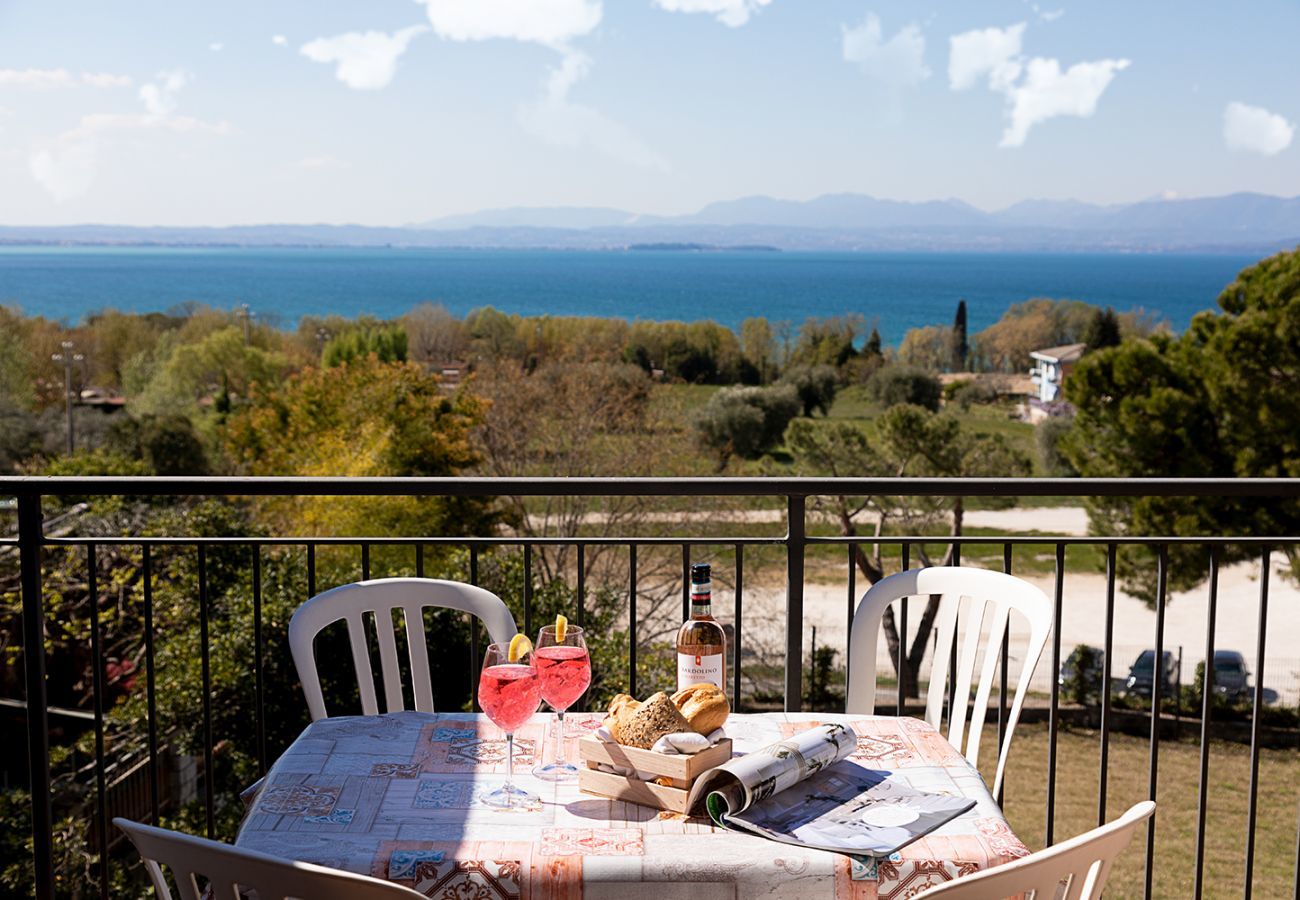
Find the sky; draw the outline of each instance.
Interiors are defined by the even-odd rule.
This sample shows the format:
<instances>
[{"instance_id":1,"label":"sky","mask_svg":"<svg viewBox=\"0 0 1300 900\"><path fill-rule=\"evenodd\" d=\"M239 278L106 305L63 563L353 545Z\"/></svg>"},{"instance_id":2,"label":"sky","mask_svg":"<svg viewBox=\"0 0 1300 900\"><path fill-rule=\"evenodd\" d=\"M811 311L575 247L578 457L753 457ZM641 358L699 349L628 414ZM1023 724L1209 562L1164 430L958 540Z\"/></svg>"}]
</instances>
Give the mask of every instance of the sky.
<instances>
[{"instance_id":1,"label":"sky","mask_svg":"<svg viewBox=\"0 0 1300 900\"><path fill-rule=\"evenodd\" d=\"M475 210L520 206L604 206L657 215L690 213L711 202L758 194L797 200L846 191L908 201L956 198L989 210L1038 197L1112 203L1254 191L1286 196L1300 195L1300 53L1300 4L1287 0L1244 3L1092 0L951 2L830 0L225 0L221 4L159 0L0 0L0 224L210 225L317 222L404 225Z\"/></svg>"}]
</instances>

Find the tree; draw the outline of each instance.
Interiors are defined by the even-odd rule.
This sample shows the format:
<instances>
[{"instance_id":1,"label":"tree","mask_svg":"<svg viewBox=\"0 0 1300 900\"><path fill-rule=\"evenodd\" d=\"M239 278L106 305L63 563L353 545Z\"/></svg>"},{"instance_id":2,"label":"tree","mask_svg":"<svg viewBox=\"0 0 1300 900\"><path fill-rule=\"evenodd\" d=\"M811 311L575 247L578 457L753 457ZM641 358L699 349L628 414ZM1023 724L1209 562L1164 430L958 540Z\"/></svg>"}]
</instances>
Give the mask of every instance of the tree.
<instances>
[{"instance_id":1,"label":"tree","mask_svg":"<svg viewBox=\"0 0 1300 900\"><path fill-rule=\"evenodd\" d=\"M786 364L818 365L823 364L839 368L857 354L854 343L863 326L862 316L851 314L819 318L808 317L799 331L798 340Z\"/></svg>"},{"instance_id":2,"label":"tree","mask_svg":"<svg viewBox=\"0 0 1300 900\"><path fill-rule=\"evenodd\" d=\"M823 415L827 415L834 401L838 386L835 369L826 365L792 367L783 374L781 382L794 386L798 394L804 416L812 416L815 410L820 410Z\"/></svg>"},{"instance_id":3,"label":"tree","mask_svg":"<svg viewBox=\"0 0 1300 900\"><path fill-rule=\"evenodd\" d=\"M1081 475L1116 477L1300 477L1300 271L1300 251L1275 255L1242 271L1219 297L1220 312L1199 313L1181 338L1159 333L1084 356L1066 384L1066 397L1078 411L1061 449ZM1259 502L1239 499L1142 497L1096 501L1089 506L1093 527L1100 533L1155 535L1287 535L1300 528L1300 503L1271 499ZM1169 590L1189 589L1206 577L1204 548L1176 544L1169 546ZM1146 548L1125 548L1120 570L1130 591L1152 603L1156 597L1155 567ZM1222 547L1221 562L1254 557L1254 549L1230 545ZM1300 570L1296 547L1283 547L1293 574Z\"/></svg>"},{"instance_id":4,"label":"tree","mask_svg":"<svg viewBox=\"0 0 1300 900\"><path fill-rule=\"evenodd\" d=\"M787 425L799 412L802 407L795 386L784 384L767 388L751 387L723 388L713 395L696 420L696 428L704 444L717 452L721 465L733 454L746 458L756 458L779 443Z\"/></svg>"},{"instance_id":5,"label":"tree","mask_svg":"<svg viewBox=\"0 0 1300 900\"><path fill-rule=\"evenodd\" d=\"M1097 310L1082 337L1082 341L1087 345L1089 351L1094 351L1118 345L1122 341L1120 320L1112 307Z\"/></svg>"},{"instance_id":6,"label":"tree","mask_svg":"<svg viewBox=\"0 0 1300 900\"><path fill-rule=\"evenodd\" d=\"M765 317L746 318L741 324L740 333L740 342L744 358L758 370L759 384L767 384L774 367L773 363L775 340L773 329Z\"/></svg>"},{"instance_id":7,"label":"tree","mask_svg":"<svg viewBox=\"0 0 1300 900\"><path fill-rule=\"evenodd\" d=\"M969 347L967 325L967 307L965 299L960 299L958 305L952 330L952 368L957 371L965 371L967 367L967 359L969 352Z\"/></svg>"},{"instance_id":8,"label":"tree","mask_svg":"<svg viewBox=\"0 0 1300 900\"><path fill-rule=\"evenodd\" d=\"M942 326L933 325L910 329L906 334L898 350L897 360L901 363L931 372L941 372L951 369L953 356L953 342L951 330Z\"/></svg>"},{"instance_id":9,"label":"tree","mask_svg":"<svg viewBox=\"0 0 1300 900\"><path fill-rule=\"evenodd\" d=\"M876 402L885 407L892 407L899 404L911 404L935 411L939 409L942 388L937 378L931 374L915 367L903 365L886 365L875 373L868 382L868 391Z\"/></svg>"},{"instance_id":10,"label":"tree","mask_svg":"<svg viewBox=\"0 0 1300 900\"><path fill-rule=\"evenodd\" d=\"M905 404L891 407L877 421L873 437L849 423L817 423L806 418L793 421L784 439L800 474L840 477L1016 477L1030 474L1030 461L999 435L987 435L966 430L952 415ZM947 519L950 536L962 535L964 516L964 498L881 496L853 497L814 497L813 506L830 515L845 536L857 536L864 516L872 523L874 540L867 545L855 544L855 566L872 585L886 575L881 540L892 526L916 535ZM886 610L883 626L893 663L906 696L917 696L919 670L939 607L939 597L931 596L917 623L917 633L910 648L902 647L892 610ZM922 564L933 564L924 545L914 546ZM954 545L949 545L941 564L951 563Z\"/></svg>"},{"instance_id":11,"label":"tree","mask_svg":"<svg viewBox=\"0 0 1300 900\"><path fill-rule=\"evenodd\" d=\"M407 359L408 341L405 329L399 325L354 327L328 340L323 347L321 358L323 366L328 367L343 365L372 356L385 363L403 362Z\"/></svg>"},{"instance_id":12,"label":"tree","mask_svg":"<svg viewBox=\"0 0 1300 900\"><path fill-rule=\"evenodd\" d=\"M402 316L401 321L408 337L408 347L411 359L425 363L441 363L462 358L468 346L468 340L463 323L452 315L444 305L425 302L415 307Z\"/></svg>"},{"instance_id":13,"label":"tree","mask_svg":"<svg viewBox=\"0 0 1300 900\"><path fill-rule=\"evenodd\" d=\"M864 345L863 354L867 356L872 356L879 357L883 355L881 337L877 328L873 326L869 335Z\"/></svg>"},{"instance_id":14,"label":"tree","mask_svg":"<svg viewBox=\"0 0 1300 900\"><path fill-rule=\"evenodd\" d=\"M1027 369L1030 364L1029 353L1033 350L1083 341L1083 335L1093 318L1095 307L1081 301L1034 298L1011 306L997 322L978 333L974 341L974 357L978 369L988 371L1013 372Z\"/></svg>"}]
</instances>

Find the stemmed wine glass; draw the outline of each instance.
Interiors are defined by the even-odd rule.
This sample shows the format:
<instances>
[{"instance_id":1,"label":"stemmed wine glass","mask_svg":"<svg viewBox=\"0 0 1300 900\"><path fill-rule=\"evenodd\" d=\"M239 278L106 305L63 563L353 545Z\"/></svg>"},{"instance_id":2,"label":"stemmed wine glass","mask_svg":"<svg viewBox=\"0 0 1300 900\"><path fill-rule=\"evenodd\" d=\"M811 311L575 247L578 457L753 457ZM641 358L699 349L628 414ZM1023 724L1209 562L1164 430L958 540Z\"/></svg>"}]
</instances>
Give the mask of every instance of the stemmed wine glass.
<instances>
[{"instance_id":1,"label":"stemmed wine glass","mask_svg":"<svg viewBox=\"0 0 1300 900\"><path fill-rule=\"evenodd\" d=\"M484 656L479 685L479 703L488 718L507 734L506 781L502 787L483 797L484 804L493 808L509 810L538 808L541 798L513 785L513 752L514 734L539 708L541 696L541 683L530 646L512 662L510 658L510 643L494 643L489 645Z\"/></svg>"},{"instance_id":2,"label":"stemmed wine glass","mask_svg":"<svg viewBox=\"0 0 1300 900\"><path fill-rule=\"evenodd\" d=\"M578 768L564 760L564 715L566 710L582 696L591 682L591 663L581 627L548 625L541 629L533 659L541 682L541 696L556 712L556 734L551 761L533 769L533 776L550 781L569 780L577 777Z\"/></svg>"}]
</instances>

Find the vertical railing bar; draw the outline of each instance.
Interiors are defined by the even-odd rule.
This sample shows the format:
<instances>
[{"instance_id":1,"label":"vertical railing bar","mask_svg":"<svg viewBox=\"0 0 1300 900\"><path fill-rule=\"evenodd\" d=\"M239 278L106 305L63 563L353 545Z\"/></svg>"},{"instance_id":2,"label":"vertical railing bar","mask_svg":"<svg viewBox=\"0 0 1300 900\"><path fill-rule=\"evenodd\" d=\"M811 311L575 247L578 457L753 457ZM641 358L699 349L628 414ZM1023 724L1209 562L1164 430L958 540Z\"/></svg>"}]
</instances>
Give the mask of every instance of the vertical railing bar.
<instances>
[{"instance_id":1,"label":"vertical railing bar","mask_svg":"<svg viewBox=\"0 0 1300 900\"><path fill-rule=\"evenodd\" d=\"M215 839L214 784L213 761L213 741L211 711L210 655L209 634L209 611L206 569L206 546L200 543L197 547L198 581L198 594L200 622L201 685L202 691L202 720L204 739L204 799L206 830L208 839Z\"/></svg>"},{"instance_id":2,"label":"vertical railing bar","mask_svg":"<svg viewBox=\"0 0 1300 900\"><path fill-rule=\"evenodd\" d=\"M1258 803L1261 711L1264 701L1264 680L1268 599L1271 562L1271 550L1266 547L1261 553L1260 593L1257 642L1255 688L1252 713L1250 773L1243 899L1250 900L1252 894L1253 866L1255 850L1255 833ZM1207 664L1207 669L1212 666L1212 659Z\"/></svg>"},{"instance_id":3,"label":"vertical railing bar","mask_svg":"<svg viewBox=\"0 0 1300 900\"><path fill-rule=\"evenodd\" d=\"M897 673L899 698L897 714L901 717L905 714L906 699L912 687L910 680L910 667L907 660L908 652L908 617L909 597L903 597L899 602L900 667ZM905 572L910 566L910 545L905 543L900 547L901 569ZM874 677L874 673L868 673L868 677Z\"/></svg>"},{"instance_id":4,"label":"vertical railing bar","mask_svg":"<svg viewBox=\"0 0 1300 900\"><path fill-rule=\"evenodd\" d=\"M1050 684L1049 719L1048 780L1045 847L1054 844L1054 821L1056 794L1059 716L1059 686L1057 674L1060 669L1061 643L1061 622L1063 602L1063 584L1065 564L1065 543L1057 541L1055 548L1054 608L1052 634L1052 660Z\"/></svg>"},{"instance_id":5,"label":"vertical railing bar","mask_svg":"<svg viewBox=\"0 0 1300 900\"><path fill-rule=\"evenodd\" d=\"M958 603L958 613L954 618L953 624L954 638L950 646L948 671L949 677L947 688L948 710L948 724L949 734L955 734L952 730L954 720L959 714L956 707L957 703L956 691L958 676L957 672L958 646L959 642L957 636L960 624L959 597L954 597L954 602ZM951 565L960 567L961 544L952 544ZM964 719L967 700L962 698L963 709L960 714Z\"/></svg>"},{"instance_id":6,"label":"vertical railing bar","mask_svg":"<svg viewBox=\"0 0 1300 900\"><path fill-rule=\"evenodd\" d=\"M845 695L847 703L847 682L851 672L852 658L852 629L855 610L856 578L856 544L850 543L847 549L848 576L846 621L845 668L846 678Z\"/></svg>"},{"instance_id":7,"label":"vertical railing bar","mask_svg":"<svg viewBox=\"0 0 1300 900\"><path fill-rule=\"evenodd\" d=\"M999 755L1005 742L1008 713L1007 698L1009 687L1009 664L1010 623L1009 618L1005 625L1001 643L999 673L998 736ZM1003 570L1005 574L1012 575L1013 557L1013 545L1008 543L1003 546ZM1005 777L999 789L996 801L1000 807L1005 805Z\"/></svg>"},{"instance_id":8,"label":"vertical railing bar","mask_svg":"<svg viewBox=\"0 0 1300 900\"><path fill-rule=\"evenodd\" d=\"M143 622L144 633L146 672L146 694L150 780L150 796L151 824L158 826L160 814L161 775L158 756L158 741L153 610L152 585L152 561L151 546L145 543L142 547Z\"/></svg>"},{"instance_id":9,"label":"vertical railing bar","mask_svg":"<svg viewBox=\"0 0 1300 900\"><path fill-rule=\"evenodd\" d=\"M471 614L470 619L471 640L470 653L470 666L471 694L473 705L477 708L478 702L479 668L479 619ZM479 583L479 561L477 545L470 545L469 550L469 582L476 587Z\"/></svg>"},{"instance_id":10,"label":"vertical railing bar","mask_svg":"<svg viewBox=\"0 0 1300 900\"><path fill-rule=\"evenodd\" d=\"M259 545L252 545L252 583L254 646L255 700L256 706L256 734L259 777L266 774L267 767L265 732L264 674L263 670L264 654L262 631L262 613L261 554Z\"/></svg>"},{"instance_id":11,"label":"vertical railing bar","mask_svg":"<svg viewBox=\"0 0 1300 900\"><path fill-rule=\"evenodd\" d=\"M424 550L425 548L423 544L416 544L415 549L415 572L417 578L424 578Z\"/></svg>"},{"instance_id":12,"label":"vertical railing bar","mask_svg":"<svg viewBox=\"0 0 1300 900\"><path fill-rule=\"evenodd\" d=\"M690 606L690 585L691 559L690 546L686 544L681 544L682 576L682 617L683 621L690 618L691 613Z\"/></svg>"},{"instance_id":13,"label":"vertical railing bar","mask_svg":"<svg viewBox=\"0 0 1300 900\"><path fill-rule=\"evenodd\" d=\"M798 712L801 708L803 609L804 595L804 557L806 536L805 497L790 494L787 498L788 533L786 538L787 550L787 608L784 693L784 709L788 712Z\"/></svg>"},{"instance_id":14,"label":"vertical railing bar","mask_svg":"<svg viewBox=\"0 0 1300 900\"><path fill-rule=\"evenodd\" d=\"M1160 702L1162 698L1164 675L1163 657L1168 555L1167 545L1158 545L1157 561L1156 645L1153 662L1151 706L1150 756L1149 769L1149 799L1155 801L1157 792L1160 713ZM1154 867L1155 832L1156 816L1148 818L1144 881L1144 899L1149 900L1152 895Z\"/></svg>"},{"instance_id":15,"label":"vertical railing bar","mask_svg":"<svg viewBox=\"0 0 1300 900\"><path fill-rule=\"evenodd\" d=\"M100 627L96 545L92 543L87 546L87 587L90 605L91 652L95 755L96 805L96 834L99 853L99 888L101 898L109 898L108 838L104 735L104 713L103 680L104 670Z\"/></svg>"},{"instance_id":16,"label":"vertical railing bar","mask_svg":"<svg viewBox=\"0 0 1300 900\"><path fill-rule=\"evenodd\" d=\"M1104 825L1107 819L1109 750L1111 699L1111 677L1113 650L1117 545L1111 542L1107 547L1106 574L1106 607L1103 644L1100 727L1098 827Z\"/></svg>"},{"instance_id":17,"label":"vertical railing bar","mask_svg":"<svg viewBox=\"0 0 1300 900\"><path fill-rule=\"evenodd\" d=\"M576 577L577 611L577 623L579 627L585 627L586 603L585 605L586 586L585 544L577 544L577 572Z\"/></svg>"},{"instance_id":18,"label":"vertical railing bar","mask_svg":"<svg viewBox=\"0 0 1300 900\"><path fill-rule=\"evenodd\" d=\"M41 496L25 493L17 497L24 664L27 710L28 756L31 796L35 895L40 900L50 900L55 892L53 861L53 828L50 783L50 763L48 731L48 704L44 642L44 608L41 566L44 539Z\"/></svg>"},{"instance_id":19,"label":"vertical railing bar","mask_svg":"<svg viewBox=\"0 0 1300 900\"><path fill-rule=\"evenodd\" d=\"M638 590L637 581L637 548L635 544L629 544L629 672L628 676L629 690L632 696L637 696L637 594Z\"/></svg>"},{"instance_id":20,"label":"vertical railing bar","mask_svg":"<svg viewBox=\"0 0 1300 900\"><path fill-rule=\"evenodd\" d=\"M316 545L313 543L308 543L306 548L307 552L306 566L307 570L307 584L308 588L307 593L309 598L315 596L317 592L316 571Z\"/></svg>"},{"instance_id":21,"label":"vertical railing bar","mask_svg":"<svg viewBox=\"0 0 1300 900\"><path fill-rule=\"evenodd\" d=\"M370 543L362 543L361 548L361 577L364 582L370 580Z\"/></svg>"},{"instance_id":22,"label":"vertical railing bar","mask_svg":"<svg viewBox=\"0 0 1300 900\"><path fill-rule=\"evenodd\" d=\"M741 692L741 668L743 589L743 545L737 544L735 548L735 566L734 622L733 673L733 705L738 713L742 711Z\"/></svg>"},{"instance_id":23,"label":"vertical railing bar","mask_svg":"<svg viewBox=\"0 0 1300 900\"><path fill-rule=\"evenodd\" d=\"M1212 717L1212 702L1214 691L1214 671L1215 635L1217 612L1217 596L1219 569L1219 551L1217 546L1211 545L1209 565L1209 585L1207 613L1206 649L1202 690L1202 723L1201 721L1196 853L1194 872L1194 896L1199 899L1203 894L1203 882L1208 790L1208 774L1210 750L1210 725Z\"/></svg>"},{"instance_id":24,"label":"vertical railing bar","mask_svg":"<svg viewBox=\"0 0 1300 900\"><path fill-rule=\"evenodd\" d=\"M533 587L532 568L532 554L533 548L531 544L525 543L523 547L523 565L524 569L523 578L523 611L524 615L523 632L531 637Z\"/></svg>"}]
</instances>

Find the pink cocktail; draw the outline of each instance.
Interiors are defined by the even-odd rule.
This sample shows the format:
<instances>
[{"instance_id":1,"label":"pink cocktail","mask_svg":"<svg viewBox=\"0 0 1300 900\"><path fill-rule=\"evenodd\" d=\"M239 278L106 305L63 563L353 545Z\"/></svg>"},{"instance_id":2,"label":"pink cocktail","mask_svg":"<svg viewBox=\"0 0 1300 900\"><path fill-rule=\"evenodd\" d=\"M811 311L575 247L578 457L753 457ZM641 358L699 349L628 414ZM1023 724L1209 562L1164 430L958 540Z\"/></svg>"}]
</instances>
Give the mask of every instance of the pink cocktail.
<instances>
[{"instance_id":1,"label":"pink cocktail","mask_svg":"<svg viewBox=\"0 0 1300 900\"><path fill-rule=\"evenodd\" d=\"M591 663L589 653L585 647L557 645L538 648L534 654L534 664L541 682L541 697L556 710L564 711L579 699L591 683Z\"/></svg>"},{"instance_id":2,"label":"pink cocktail","mask_svg":"<svg viewBox=\"0 0 1300 900\"><path fill-rule=\"evenodd\" d=\"M494 723L507 733L514 733L537 711L542 695L542 684L539 674L539 667L506 663L483 668L479 688L479 701L483 710Z\"/></svg>"}]
</instances>

